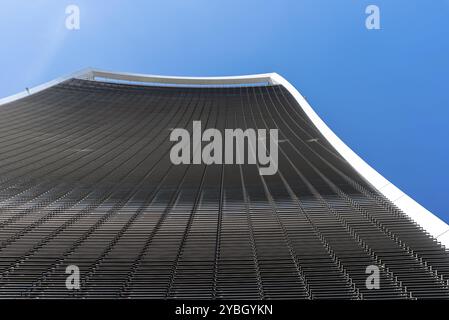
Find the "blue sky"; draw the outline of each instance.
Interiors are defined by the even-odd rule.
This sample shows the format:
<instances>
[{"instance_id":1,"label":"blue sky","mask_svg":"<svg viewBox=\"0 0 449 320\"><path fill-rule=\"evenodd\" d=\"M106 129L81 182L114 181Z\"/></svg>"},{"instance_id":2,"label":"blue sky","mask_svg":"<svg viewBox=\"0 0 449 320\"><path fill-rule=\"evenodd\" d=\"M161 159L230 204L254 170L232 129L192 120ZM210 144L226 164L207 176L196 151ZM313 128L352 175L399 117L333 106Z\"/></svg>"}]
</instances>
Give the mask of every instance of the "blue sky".
<instances>
[{"instance_id":1,"label":"blue sky","mask_svg":"<svg viewBox=\"0 0 449 320\"><path fill-rule=\"evenodd\" d=\"M89 0L0 0L0 98L89 66L118 71L173 75L206 76L278 72L292 82L333 130L354 150L383 175L434 213L449 223L449 160L449 0L369 0L280 0L274 1L254 0L167 0L161 1ZM81 24L80 30L70 31L65 28L65 7L70 4L79 5ZM371 4L379 6L381 15L381 30L366 30L365 25L365 8Z\"/></svg>"}]
</instances>

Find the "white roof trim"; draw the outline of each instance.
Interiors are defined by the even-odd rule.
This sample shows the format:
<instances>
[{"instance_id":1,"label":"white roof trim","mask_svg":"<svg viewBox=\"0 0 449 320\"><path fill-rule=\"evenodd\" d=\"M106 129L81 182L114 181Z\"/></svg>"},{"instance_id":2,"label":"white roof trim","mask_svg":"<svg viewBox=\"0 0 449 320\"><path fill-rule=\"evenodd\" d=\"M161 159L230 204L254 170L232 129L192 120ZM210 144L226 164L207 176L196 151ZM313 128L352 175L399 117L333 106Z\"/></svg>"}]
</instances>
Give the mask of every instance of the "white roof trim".
<instances>
[{"instance_id":1,"label":"white roof trim","mask_svg":"<svg viewBox=\"0 0 449 320\"><path fill-rule=\"evenodd\" d=\"M168 76L153 75L132 73L111 72L97 69L88 68L70 75L61 77L13 95L0 99L0 106L7 103L17 100L46 89L73 78L93 80L96 78L100 78L127 81L149 83L158 83L184 85L224 85L262 83L273 83L273 73L238 76L212 77L190 77Z\"/></svg>"},{"instance_id":2,"label":"white roof trim","mask_svg":"<svg viewBox=\"0 0 449 320\"><path fill-rule=\"evenodd\" d=\"M126 81L155 83L197 85L219 85L246 84L263 82L283 85L292 95L297 101L312 122L329 142L352 167L376 189L391 201L414 221L447 248L449 248L449 225L434 215L395 186L370 166L345 144L324 122L316 113L305 99L288 81L278 74L274 73L238 76L216 77L171 77L156 75L112 72L89 68L68 76L59 78L9 97L0 99L0 106L38 92L58 84L69 79L74 78L95 80L95 78L102 78Z\"/></svg>"},{"instance_id":3,"label":"white roof trim","mask_svg":"<svg viewBox=\"0 0 449 320\"><path fill-rule=\"evenodd\" d=\"M97 77L117 80L141 82L154 83L174 84L197 85L223 85L260 83L261 82L272 83L272 74L261 74L253 75L235 76L213 77L188 77L168 76L152 75L129 73L124 73L112 72L97 70L92 70L92 74L94 78Z\"/></svg>"},{"instance_id":4,"label":"white roof trim","mask_svg":"<svg viewBox=\"0 0 449 320\"><path fill-rule=\"evenodd\" d=\"M0 106L7 103L23 98L41 91L56 85L72 78L81 78L88 79L92 74L92 69L85 69L80 71L73 74L61 77L58 78L45 83L23 91L13 95L0 99Z\"/></svg>"}]
</instances>

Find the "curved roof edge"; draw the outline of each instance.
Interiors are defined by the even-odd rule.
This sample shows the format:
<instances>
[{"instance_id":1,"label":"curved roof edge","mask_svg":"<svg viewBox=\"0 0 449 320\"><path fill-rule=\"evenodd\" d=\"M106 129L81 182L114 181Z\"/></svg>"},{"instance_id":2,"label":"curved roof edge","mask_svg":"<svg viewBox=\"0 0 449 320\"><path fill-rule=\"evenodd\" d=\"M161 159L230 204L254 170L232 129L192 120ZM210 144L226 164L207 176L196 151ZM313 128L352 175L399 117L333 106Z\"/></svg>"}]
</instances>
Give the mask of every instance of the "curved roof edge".
<instances>
[{"instance_id":1,"label":"curved roof edge","mask_svg":"<svg viewBox=\"0 0 449 320\"><path fill-rule=\"evenodd\" d=\"M174 84L199 85L218 85L241 84L258 83L262 82L283 85L297 101L312 122L329 142L345 160L349 162L356 171L376 189L443 245L449 249L449 225L426 209L386 179L362 159L339 138L325 123L317 114L302 95L297 91L295 87L284 78L276 73L237 76L215 77L181 77L113 72L89 68L70 75L56 79L0 100L0 106L46 89L73 78L94 80L98 78L140 82Z\"/></svg>"},{"instance_id":2,"label":"curved roof edge","mask_svg":"<svg viewBox=\"0 0 449 320\"><path fill-rule=\"evenodd\" d=\"M344 159L350 163L352 167L376 189L431 235L447 248L449 248L449 225L433 214L418 203L381 175L361 158L340 139L325 123L316 113L303 96L288 81L278 74L274 74L273 79L276 83L281 84L288 90L297 101L312 122L329 142L339 153Z\"/></svg>"}]
</instances>

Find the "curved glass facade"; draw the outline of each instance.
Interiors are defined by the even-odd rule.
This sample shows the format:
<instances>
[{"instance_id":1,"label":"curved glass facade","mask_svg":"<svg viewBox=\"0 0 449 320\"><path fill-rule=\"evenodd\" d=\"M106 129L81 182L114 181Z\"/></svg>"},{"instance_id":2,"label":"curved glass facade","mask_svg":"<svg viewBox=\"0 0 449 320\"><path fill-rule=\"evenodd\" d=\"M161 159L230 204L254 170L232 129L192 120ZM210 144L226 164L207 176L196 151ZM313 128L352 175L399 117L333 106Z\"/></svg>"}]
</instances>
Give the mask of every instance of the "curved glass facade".
<instances>
[{"instance_id":1,"label":"curved glass facade","mask_svg":"<svg viewBox=\"0 0 449 320\"><path fill-rule=\"evenodd\" d=\"M213 299L326 299L449 298L449 256L443 247L365 181L334 149L313 125L296 101L282 85L194 87L170 86L147 86L73 79L0 107L0 297L178 298ZM278 172L273 175L260 175L257 164L206 164L174 165L170 159L170 133L175 127L192 131L192 121L200 121L204 129L278 129ZM80 270L80 289L67 290L65 267L75 264ZM368 266L379 267L380 289L368 289L366 283Z\"/></svg>"}]
</instances>

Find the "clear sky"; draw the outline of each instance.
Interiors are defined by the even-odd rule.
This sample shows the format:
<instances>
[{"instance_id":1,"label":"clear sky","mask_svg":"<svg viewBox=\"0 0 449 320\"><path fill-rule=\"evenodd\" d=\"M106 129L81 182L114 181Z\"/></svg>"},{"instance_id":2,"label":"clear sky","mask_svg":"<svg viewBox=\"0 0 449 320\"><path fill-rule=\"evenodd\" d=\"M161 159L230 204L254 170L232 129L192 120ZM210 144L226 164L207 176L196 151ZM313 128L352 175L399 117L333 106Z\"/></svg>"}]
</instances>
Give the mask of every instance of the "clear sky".
<instances>
[{"instance_id":1,"label":"clear sky","mask_svg":"<svg viewBox=\"0 0 449 320\"><path fill-rule=\"evenodd\" d=\"M0 0L0 98L87 67L120 71L168 75L211 76L278 72L295 85L329 126L357 153L389 180L437 215L449 222L449 26L449 0L271 0L165 0L161 1L141 0ZM372 3L380 8L381 30L368 30L365 26L365 8ZM80 8L80 30L66 30L66 5L75 4Z\"/></svg>"}]
</instances>

